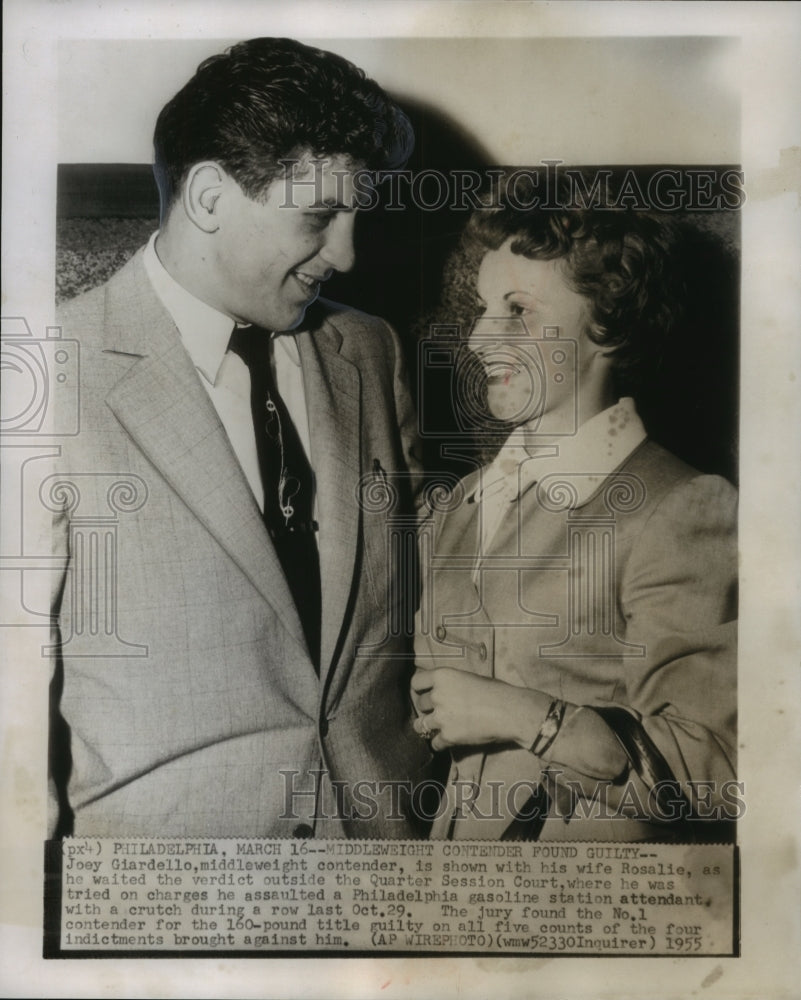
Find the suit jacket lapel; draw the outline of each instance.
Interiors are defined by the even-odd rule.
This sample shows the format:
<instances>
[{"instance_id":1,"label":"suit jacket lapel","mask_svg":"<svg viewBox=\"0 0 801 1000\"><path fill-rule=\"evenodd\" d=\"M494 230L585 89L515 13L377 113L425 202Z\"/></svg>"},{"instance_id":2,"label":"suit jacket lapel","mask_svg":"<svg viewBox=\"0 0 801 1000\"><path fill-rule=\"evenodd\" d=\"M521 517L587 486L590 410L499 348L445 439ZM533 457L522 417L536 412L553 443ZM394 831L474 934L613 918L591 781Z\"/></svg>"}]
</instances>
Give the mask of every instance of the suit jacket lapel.
<instances>
[{"instance_id":1,"label":"suit jacket lapel","mask_svg":"<svg viewBox=\"0 0 801 1000\"><path fill-rule=\"evenodd\" d=\"M347 607L351 592L359 537L360 510L354 488L360 476L360 379L357 367L339 353L342 337L327 319L319 329L305 331L298 335L309 421L313 468L316 476L320 528L319 539L322 594L321 678L333 666L338 654L338 643L347 623Z\"/></svg>"},{"instance_id":2,"label":"suit jacket lapel","mask_svg":"<svg viewBox=\"0 0 801 1000\"><path fill-rule=\"evenodd\" d=\"M447 608L465 608L475 605L479 598L479 590L473 577L474 564L480 555L480 507L471 497L480 482L479 473L475 471L462 480L463 500L446 513L438 513L421 525L421 533L431 531L433 543L423 549L432 561L421 565L423 588L421 613L432 630L442 623L432 618L437 603Z\"/></svg>"},{"instance_id":3,"label":"suit jacket lapel","mask_svg":"<svg viewBox=\"0 0 801 1000\"><path fill-rule=\"evenodd\" d=\"M133 355L131 366L107 396L107 403L130 436L171 487L244 572L264 598L273 606L289 632L306 648L301 624L274 548L266 532L257 505L210 398L198 380L198 376L175 327L149 284L137 257L108 288L106 302L107 351Z\"/></svg>"}]
</instances>

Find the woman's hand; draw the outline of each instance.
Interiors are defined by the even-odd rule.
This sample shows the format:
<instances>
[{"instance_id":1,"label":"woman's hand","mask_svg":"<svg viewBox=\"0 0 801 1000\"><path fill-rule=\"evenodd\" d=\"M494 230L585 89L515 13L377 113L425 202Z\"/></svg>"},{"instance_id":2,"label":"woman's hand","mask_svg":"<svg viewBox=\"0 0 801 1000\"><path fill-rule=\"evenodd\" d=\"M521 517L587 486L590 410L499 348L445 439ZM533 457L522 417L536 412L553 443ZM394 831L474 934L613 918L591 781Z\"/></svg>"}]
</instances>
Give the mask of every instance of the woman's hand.
<instances>
[{"instance_id":1,"label":"woman's hand","mask_svg":"<svg viewBox=\"0 0 801 1000\"><path fill-rule=\"evenodd\" d=\"M537 691L513 686L498 680L451 668L430 669L418 667L411 681L413 703L419 715L414 724L415 730L422 735L432 732L431 747L440 750L454 746L496 743L516 743L527 748L534 740L551 700L548 696Z\"/></svg>"}]
</instances>

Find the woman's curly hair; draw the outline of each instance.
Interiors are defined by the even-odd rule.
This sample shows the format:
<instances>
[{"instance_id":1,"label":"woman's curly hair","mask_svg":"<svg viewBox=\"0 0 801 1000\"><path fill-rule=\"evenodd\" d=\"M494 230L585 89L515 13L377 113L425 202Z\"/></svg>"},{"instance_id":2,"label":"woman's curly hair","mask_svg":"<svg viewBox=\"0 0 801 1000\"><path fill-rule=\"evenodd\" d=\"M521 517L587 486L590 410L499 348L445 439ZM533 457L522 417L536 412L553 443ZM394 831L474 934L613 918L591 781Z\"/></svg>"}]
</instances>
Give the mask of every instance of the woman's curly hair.
<instances>
[{"instance_id":1,"label":"woman's curly hair","mask_svg":"<svg viewBox=\"0 0 801 1000\"><path fill-rule=\"evenodd\" d=\"M565 278L572 289L586 298L590 306L587 334L592 341L609 349L618 392L630 392L638 383L644 368L656 365L678 320L683 299L681 279L672 259L673 236L669 224L646 214L616 207L607 195L588 206L583 204L568 176L560 175L555 190L545 191L533 176L519 172L512 188L503 177L483 208L473 214L464 232L465 252L474 262L509 241L512 251L532 260L562 260Z\"/></svg>"}]
</instances>

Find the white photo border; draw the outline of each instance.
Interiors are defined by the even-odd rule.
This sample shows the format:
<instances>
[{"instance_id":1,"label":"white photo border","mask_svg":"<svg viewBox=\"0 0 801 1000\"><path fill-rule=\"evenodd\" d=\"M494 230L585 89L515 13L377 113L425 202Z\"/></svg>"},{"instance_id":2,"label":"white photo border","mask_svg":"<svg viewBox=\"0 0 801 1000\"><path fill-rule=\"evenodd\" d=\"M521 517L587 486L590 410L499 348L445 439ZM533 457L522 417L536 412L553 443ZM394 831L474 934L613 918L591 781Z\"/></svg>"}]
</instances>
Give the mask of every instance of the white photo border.
<instances>
[{"instance_id":1,"label":"white photo border","mask_svg":"<svg viewBox=\"0 0 801 1000\"><path fill-rule=\"evenodd\" d=\"M740 479L741 491L740 776L746 788L747 814L738 826L742 860L741 893L742 957L685 959L422 958L237 960L205 959L43 961L41 956L47 677L25 654L30 629L0 629L2 754L0 981L5 996L159 996L472 997L684 997L700 990L708 998L790 997L797 988L801 937L799 906L799 648L801 444L801 291L801 60L801 8L798 3L477 2L268 2L182 0L167 4L50 0L7 0L4 12L3 315L25 315L34 330L53 323L58 81L56 47L61 38L226 40L268 34L305 38L506 37L730 36L742 42L738 81L742 96L742 158L747 199L743 214Z\"/></svg>"}]
</instances>

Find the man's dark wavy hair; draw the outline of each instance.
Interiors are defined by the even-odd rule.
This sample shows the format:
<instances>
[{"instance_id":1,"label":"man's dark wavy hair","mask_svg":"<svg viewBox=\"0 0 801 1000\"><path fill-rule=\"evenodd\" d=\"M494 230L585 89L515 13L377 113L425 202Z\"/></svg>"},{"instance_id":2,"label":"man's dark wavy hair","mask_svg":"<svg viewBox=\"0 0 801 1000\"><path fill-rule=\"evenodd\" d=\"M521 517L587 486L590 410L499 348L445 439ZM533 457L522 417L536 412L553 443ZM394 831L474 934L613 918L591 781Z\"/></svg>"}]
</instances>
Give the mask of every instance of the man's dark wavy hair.
<instances>
[{"instance_id":1,"label":"man's dark wavy hair","mask_svg":"<svg viewBox=\"0 0 801 1000\"><path fill-rule=\"evenodd\" d=\"M218 162L251 198L258 199L283 170L278 161L311 153L318 156L348 155L356 163L370 169L395 169L403 165L411 153L414 140L412 127L405 113L364 72L340 56L287 39L259 38L241 42L201 63L195 74L161 111L154 132L155 173L162 201L162 217L175 199L191 166L206 159Z\"/></svg>"},{"instance_id":2,"label":"man's dark wavy hair","mask_svg":"<svg viewBox=\"0 0 801 1000\"><path fill-rule=\"evenodd\" d=\"M591 314L586 335L594 342L608 348L618 392L633 392L647 368L657 367L669 337L679 319L684 287L673 259L674 234L666 223L643 213L616 207L607 193L587 206L568 177L546 180L525 174L506 187L510 175L501 179L486 208L476 211L466 227L465 242L472 254L498 249L510 239L512 252L534 260L562 260L567 284L589 301Z\"/></svg>"}]
</instances>

